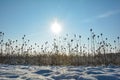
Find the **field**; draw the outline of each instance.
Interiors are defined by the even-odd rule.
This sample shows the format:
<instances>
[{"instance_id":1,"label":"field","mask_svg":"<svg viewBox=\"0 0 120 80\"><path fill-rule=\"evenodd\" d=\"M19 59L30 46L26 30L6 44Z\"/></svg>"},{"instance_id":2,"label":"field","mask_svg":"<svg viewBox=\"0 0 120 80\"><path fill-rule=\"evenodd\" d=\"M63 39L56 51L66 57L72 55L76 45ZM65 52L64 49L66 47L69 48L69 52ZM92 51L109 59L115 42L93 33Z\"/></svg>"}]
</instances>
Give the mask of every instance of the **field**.
<instances>
[{"instance_id":1,"label":"field","mask_svg":"<svg viewBox=\"0 0 120 80\"><path fill-rule=\"evenodd\" d=\"M111 44L108 39L109 38L105 38L102 33L100 35L96 35L90 28L91 36L87 39L87 43L83 43L82 40L82 36L74 34L73 38L69 38L68 34L67 33L65 37L54 38L52 44L47 41L42 45L38 45L37 43L30 45L30 40L28 40L25 34L22 38L22 42L18 42L18 40L13 40L9 39L5 43L4 38L4 33L0 31L0 40L1 38L0 47L0 80L120 80L120 46L119 37L117 37Z\"/></svg>"},{"instance_id":2,"label":"field","mask_svg":"<svg viewBox=\"0 0 120 80\"><path fill-rule=\"evenodd\" d=\"M78 67L72 66L32 66L28 65L30 66L22 65L6 65L0 64L0 80L120 80L120 66L116 66L110 65L106 67L104 66L93 67L91 66L76 66Z\"/></svg>"}]
</instances>

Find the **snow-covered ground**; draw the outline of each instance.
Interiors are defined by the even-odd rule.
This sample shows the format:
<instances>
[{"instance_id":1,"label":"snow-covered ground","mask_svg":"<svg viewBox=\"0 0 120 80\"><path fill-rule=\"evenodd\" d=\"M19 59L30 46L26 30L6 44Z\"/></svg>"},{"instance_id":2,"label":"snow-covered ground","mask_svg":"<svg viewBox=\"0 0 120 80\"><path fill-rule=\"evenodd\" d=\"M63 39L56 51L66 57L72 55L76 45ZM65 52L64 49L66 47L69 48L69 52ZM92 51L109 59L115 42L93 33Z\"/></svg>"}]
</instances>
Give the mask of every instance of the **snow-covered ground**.
<instances>
[{"instance_id":1,"label":"snow-covered ground","mask_svg":"<svg viewBox=\"0 0 120 80\"><path fill-rule=\"evenodd\" d=\"M119 67L113 66L103 67L105 66L93 67L88 66L90 67L87 67L81 66L77 67L69 66L64 67L62 66L32 66L18 65L14 66L16 65L6 65L0 64L0 80L120 80L120 65Z\"/></svg>"}]
</instances>

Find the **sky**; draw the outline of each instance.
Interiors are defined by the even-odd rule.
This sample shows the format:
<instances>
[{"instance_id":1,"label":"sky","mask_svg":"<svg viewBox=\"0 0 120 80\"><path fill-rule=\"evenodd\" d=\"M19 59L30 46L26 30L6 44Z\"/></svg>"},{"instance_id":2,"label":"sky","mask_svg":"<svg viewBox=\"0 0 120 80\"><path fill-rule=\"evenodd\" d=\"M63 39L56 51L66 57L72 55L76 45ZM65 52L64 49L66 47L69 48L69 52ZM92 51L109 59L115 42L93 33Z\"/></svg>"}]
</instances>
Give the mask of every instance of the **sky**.
<instances>
[{"instance_id":1,"label":"sky","mask_svg":"<svg viewBox=\"0 0 120 80\"><path fill-rule=\"evenodd\" d=\"M5 33L5 38L7 39L11 38L10 39L16 40L16 39L20 40L25 33L27 39L29 39L34 42L40 43L40 44L46 41L51 41L49 40L53 39L53 34L50 28L51 28L51 22L52 24L56 18L61 25L62 23L62 30L60 34L58 35L64 35L68 33L68 34L72 35L74 34L81 35L84 37L83 40L90 36L90 28L92 28L95 33L98 34L103 33L104 35L112 40L112 39L118 37L116 36L120 36L120 0L0 0L0 31Z\"/></svg>"}]
</instances>

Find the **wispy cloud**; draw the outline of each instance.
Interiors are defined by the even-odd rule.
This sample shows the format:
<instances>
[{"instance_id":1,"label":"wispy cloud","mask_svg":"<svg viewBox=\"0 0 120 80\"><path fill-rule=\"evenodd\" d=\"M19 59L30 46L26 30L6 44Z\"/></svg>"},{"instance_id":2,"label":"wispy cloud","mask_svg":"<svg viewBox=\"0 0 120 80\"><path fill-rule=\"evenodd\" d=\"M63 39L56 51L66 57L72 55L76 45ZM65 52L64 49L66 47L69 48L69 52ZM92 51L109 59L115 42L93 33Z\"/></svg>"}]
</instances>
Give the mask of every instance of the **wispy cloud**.
<instances>
[{"instance_id":1,"label":"wispy cloud","mask_svg":"<svg viewBox=\"0 0 120 80\"><path fill-rule=\"evenodd\" d=\"M115 10L117 11L113 10L115 11L108 11L102 14L95 16L92 17L87 19L83 20L83 22L92 22L100 19L107 18L111 17L112 16L116 15L120 13L120 10Z\"/></svg>"},{"instance_id":2,"label":"wispy cloud","mask_svg":"<svg viewBox=\"0 0 120 80\"><path fill-rule=\"evenodd\" d=\"M106 18L117 14L120 13L120 11L109 11L107 12L106 12L97 16L98 20L100 18Z\"/></svg>"}]
</instances>

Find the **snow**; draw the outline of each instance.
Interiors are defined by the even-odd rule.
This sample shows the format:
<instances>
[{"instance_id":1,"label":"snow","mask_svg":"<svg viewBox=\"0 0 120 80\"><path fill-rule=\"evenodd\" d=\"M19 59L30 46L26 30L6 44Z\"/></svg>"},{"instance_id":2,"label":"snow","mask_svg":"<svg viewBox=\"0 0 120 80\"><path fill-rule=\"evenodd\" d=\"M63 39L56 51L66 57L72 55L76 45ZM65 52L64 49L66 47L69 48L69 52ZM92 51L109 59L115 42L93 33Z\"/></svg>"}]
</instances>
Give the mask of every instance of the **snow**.
<instances>
[{"instance_id":1,"label":"snow","mask_svg":"<svg viewBox=\"0 0 120 80\"><path fill-rule=\"evenodd\" d=\"M71 66L38 66L22 65L10 65L0 64L0 80L120 80L120 66L115 66L111 65L106 67L104 66L99 66L95 67L89 66L77 66L79 67Z\"/></svg>"}]
</instances>

